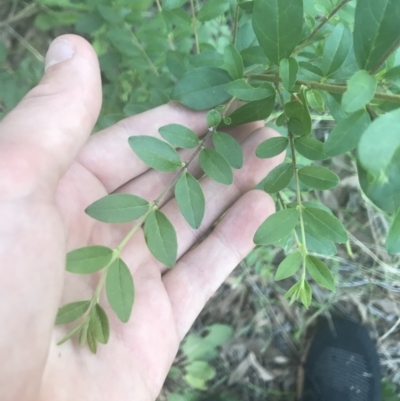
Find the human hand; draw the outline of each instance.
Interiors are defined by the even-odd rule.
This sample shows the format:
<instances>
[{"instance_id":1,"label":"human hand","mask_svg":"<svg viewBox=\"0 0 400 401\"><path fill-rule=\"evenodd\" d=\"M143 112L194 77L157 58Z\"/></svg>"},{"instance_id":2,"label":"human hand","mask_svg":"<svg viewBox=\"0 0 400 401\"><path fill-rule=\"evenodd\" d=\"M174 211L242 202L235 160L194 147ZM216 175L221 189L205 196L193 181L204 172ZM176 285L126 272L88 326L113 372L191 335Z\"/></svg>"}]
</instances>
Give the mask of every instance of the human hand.
<instances>
[{"instance_id":1,"label":"human hand","mask_svg":"<svg viewBox=\"0 0 400 401\"><path fill-rule=\"evenodd\" d=\"M75 248L96 244L114 247L124 238L131 226L126 224L109 225L95 221L84 213L85 208L99 198L114 192L133 193L149 200L155 199L174 175L149 170L131 150L127 140L132 135L158 135L158 127L175 122L187 126L202 136L207 132L205 113L196 113L172 103L127 119L94 135L89 136L98 116L101 104L101 83L97 58L91 46L81 38L66 34L53 42L47 55L47 69L42 80L0 124L0 295L0 362L0 392L2 401L126 400L149 401L157 397L183 337L207 301L239 262L254 247L252 239L257 227L275 208L267 193L251 190L283 158L260 160L254 154L257 144L276 134L256 123L229 130L242 144L245 158L244 167L235 172L234 184L228 187L218 184L205 177L200 180L207 202L205 217L199 230L192 230L180 214L171 193L165 200L162 209L176 228L179 246L177 266L168 271L152 256L146 247L142 231L138 231L123 251L122 256L134 276L136 290L135 301L130 322L123 324L110 311L111 337L108 344L99 348L97 355L71 341L60 346L55 345L67 332L67 328L53 325L58 307L66 303L91 298L99 275L79 276L65 272L65 253ZM214 230L196 247L191 249L227 209L230 209ZM191 173L202 176L198 165L194 165ZM191 153L180 151L183 160ZM107 302L103 300L102 304L107 310Z\"/></svg>"}]
</instances>

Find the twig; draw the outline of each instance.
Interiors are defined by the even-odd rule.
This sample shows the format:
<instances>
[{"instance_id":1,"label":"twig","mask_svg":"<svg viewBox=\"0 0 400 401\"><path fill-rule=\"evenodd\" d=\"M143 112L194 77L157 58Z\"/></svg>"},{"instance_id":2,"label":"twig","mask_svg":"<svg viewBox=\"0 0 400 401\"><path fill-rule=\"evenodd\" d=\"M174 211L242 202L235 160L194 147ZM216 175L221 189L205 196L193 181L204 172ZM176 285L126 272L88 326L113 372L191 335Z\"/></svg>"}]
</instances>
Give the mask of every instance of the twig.
<instances>
[{"instance_id":1,"label":"twig","mask_svg":"<svg viewBox=\"0 0 400 401\"><path fill-rule=\"evenodd\" d=\"M8 26L7 29L24 47L28 50L42 63L44 63L45 58L24 38L10 26Z\"/></svg>"},{"instance_id":2,"label":"twig","mask_svg":"<svg viewBox=\"0 0 400 401\"><path fill-rule=\"evenodd\" d=\"M297 80L295 84L299 86L304 85L311 89L318 89L326 91L326 92L342 94L347 91L347 85L342 85L328 84L315 81L309 81ZM266 81L274 83L281 80L275 75L271 74L253 74L246 76L246 78ZM378 92L374 94L374 99L379 100L387 101L395 103L400 103L400 95L395 95Z\"/></svg>"},{"instance_id":3,"label":"twig","mask_svg":"<svg viewBox=\"0 0 400 401\"><path fill-rule=\"evenodd\" d=\"M3 21L0 21L0 28L2 27L7 26L13 23L29 17L33 15L37 10L37 5L35 4L30 4L25 8L15 15L14 15Z\"/></svg>"},{"instance_id":4,"label":"twig","mask_svg":"<svg viewBox=\"0 0 400 401\"><path fill-rule=\"evenodd\" d=\"M235 17L234 22L233 39L233 46L237 45L236 44L237 33L238 29L239 11L240 11L239 4L239 0L237 0L236 3Z\"/></svg>"},{"instance_id":5,"label":"twig","mask_svg":"<svg viewBox=\"0 0 400 401\"><path fill-rule=\"evenodd\" d=\"M195 39L196 49L196 53L199 54L200 54L200 50L198 34L197 29L197 23L195 10L194 1L192 0L190 0L192 16L192 25L194 33Z\"/></svg>"},{"instance_id":6,"label":"twig","mask_svg":"<svg viewBox=\"0 0 400 401\"><path fill-rule=\"evenodd\" d=\"M324 17L320 24L315 28L305 40L296 50L294 54L295 55L299 54L310 42L311 40L321 29L341 8L347 4L350 0L344 0L333 9L328 15L328 16Z\"/></svg>"},{"instance_id":7,"label":"twig","mask_svg":"<svg viewBox=\"0 0 400 401\"><path fill-rule=\"evenodd\" d=\"M373 75L377 73L382 65L384 64L387 59L400 45L400 36L385 53L374 68L369 72Z\"/></svg>"}]
</instances>

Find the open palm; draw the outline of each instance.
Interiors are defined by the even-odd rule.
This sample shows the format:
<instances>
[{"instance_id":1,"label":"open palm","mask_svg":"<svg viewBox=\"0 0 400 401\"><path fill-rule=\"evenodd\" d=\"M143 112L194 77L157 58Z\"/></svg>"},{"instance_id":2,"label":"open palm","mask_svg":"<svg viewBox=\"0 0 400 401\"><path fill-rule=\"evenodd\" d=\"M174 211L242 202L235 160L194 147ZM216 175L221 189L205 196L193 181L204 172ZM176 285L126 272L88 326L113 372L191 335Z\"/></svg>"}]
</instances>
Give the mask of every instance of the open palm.
<instances>
[{"instance_id":1,"label":"open palm","mask_svg":"<svg viewBox=\"0 0 400 401\"><path fill-rule=\"evenodd\" d=\"M162 209L176 228L179 246L177 266L168 272L148 251L141 231L137 232L124 249L121 256L130 268L135 281L135 303L130 321L124 325L117 319L103 297L100 302L110 316L111 336L108 345L99 347L97 355L71 341L59 346L55 345L72 327L53 326L58 307L68 302L90 299L98 281L99 275L81 276L65 273L65 253L75 248L93 244L117 247L133 224L108 225L98 222L85 215L84 209L97 199L114 192L133 193L151 201L157 198L173 176L148 169L129 148L128 137L135 135L158 135L159 127L173 123L186 125L203 137L207 130L204 113L195 113L173 103L130 118L88 138L98 115L101 101L101 88L97 60L91 47L79 37L69 35L56 39L47 57L50 66L40 84L0 123L0 236L1 273L0 288L0 326L4 328L0 340L0 359L2 363L0 381L2 400L86 400L126 400L151 401L157 397L183 337L206 302L236 265L253 247L252 238L258 226L273 210L273 203L265 193L251 190L281 159L261 160L254 156L255 146L275 133L254 123L230 131L242 143L245 159L244 167L236 173L233 186L223 186L203 177L201 181L207 204L205 217L199 230L192 230L180 214L172 194L165 198ZM61 43L73 45L72 57L57 64ZM193 175L202 176L195 159L191 168ZM229 208L229 211L211 232L211 227ZM189 159L191 152L182 151L182 160Z\"/></svg>"}]
</instances>

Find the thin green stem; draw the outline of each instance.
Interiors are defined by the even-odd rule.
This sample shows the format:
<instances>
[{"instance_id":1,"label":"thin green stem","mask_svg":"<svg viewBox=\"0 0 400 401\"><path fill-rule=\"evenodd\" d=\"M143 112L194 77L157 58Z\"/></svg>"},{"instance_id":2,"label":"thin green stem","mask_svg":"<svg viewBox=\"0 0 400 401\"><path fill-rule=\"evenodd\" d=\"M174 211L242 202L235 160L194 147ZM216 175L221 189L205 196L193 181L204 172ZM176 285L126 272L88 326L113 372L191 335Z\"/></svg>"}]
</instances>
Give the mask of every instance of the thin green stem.
<instances>
[{"instance_id":1,"label":"thin green stem","mask_svg":"<svg viewBox=\"0 0 400 401\"><path fill-rule=\"evenodd\" d=\"M159 0L156 0L157 7L159 12L162 12L162 7Z\"/></svg>"},{"instance_id":2,"label":"thin green stem","mask_svg":"<svg viewBox=\"0 0 400 401\"><path fill-rule=\"evenodd\" d=\"M351 0L344 0L336 6L328 15L328 16L324 17L320 23L308 36L304 41L296 50L293 55L294 56L295 56L301 52L310 42L314 37L329 20L343 7Z\"/></svg>"},{"instance_id":3,"label":"thin green stem","mask_svg":"<svg viewBox=\"0 0 400 401\"><path fill-rule=\"evenodd\" d=\"M238 29L239 13L240 9L239 4L239 0L237 0L236 3L235 16L234 21L233 38L233 43L234 47L236 45L237 33Z\"/></svg>"},{"instance_id":4,"label":"thin green stem","mask_svg":"<svg viewBox=\"0 0 400 401\"><path fill-rule=\"evenodd\" d=\"M197 22L195 8L194 4L194 0L190 0L192 16L192 25L194 33L195 39L196 49L196 53L199 54L200 54L200 48L198 35L197 28Z\"/></svg>"},{"instance_id":5,"label":"thin green stem","mask_svg":"<svg viewBox=\"0 0 400 401\"><path fill-rule=\"evenodd\" d=\"M296 188L297 208L299 213L299 218L301 234L301 241L302 265L303 269L302 276L302 280L306 279L305 278L306 272L306 257L308 252L307 249L303 216L303 210L299 179L296 159L294 143L294 138L293 134L289 130L289 141L291 150L292 158L292 163L294 171L295 182Z\"/></svg>"},{"instance_id":6,"label":"thin green stem","mask_svg":"<svg viewBox=\"0 0 400 401\"><path fill-rule=\"evenodd\" d=\"M373 75L377 73L381 67L392 53L400 46L400 36L384 54L377 64L370 72Z\"/></svg>"},{"instance_id":7,"label":"thin green stem","mask_svg":"<svg viewBox=\"0 0 400 401\"><path fill-rule=\"evenodd\" d=\"M332 93L344 94L347 90L347 85L343 85L329 84L324 83L315 81L311 81L297 80L295 84L299 86L303 85L311 89L317 89ZM251 74L244 77L251 79L261 80L274 83L276 82L280 82L280 80L276 75L270 74ZM400 103L400 95L395 95L378 92L374 94L374 99L396 103Z\"/></svg>"},{"instance_id":8,"label":"thin green stem","mask_svg":"<svg viewBox=\"0 0 400 401\"><path fill-rule=\"evenodd\" d=\"M157 68L152 61L143 47L135 34L131 29L131 34L134 41L134 42L139 49L142 53L147 62L154 73L158 78L160 75L157 69Z\"/></svg>"}]
</instances>

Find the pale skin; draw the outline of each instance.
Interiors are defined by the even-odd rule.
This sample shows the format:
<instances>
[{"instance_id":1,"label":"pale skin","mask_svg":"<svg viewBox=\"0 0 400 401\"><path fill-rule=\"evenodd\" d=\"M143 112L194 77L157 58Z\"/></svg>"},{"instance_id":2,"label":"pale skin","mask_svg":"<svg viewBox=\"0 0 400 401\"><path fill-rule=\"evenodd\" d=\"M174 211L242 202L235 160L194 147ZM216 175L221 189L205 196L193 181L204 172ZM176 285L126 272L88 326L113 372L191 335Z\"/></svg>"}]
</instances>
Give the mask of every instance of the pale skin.
<instances>
[{"instance_id":1,"label":"pale skin","mask_svg":"<svg viewBox=\"0 0 400 401\"><path fill-rule=\"evenodd\" d=\"M97 222L83 213L86 207L99 198L114 192L132 193L154 201L174 175L149 170L137 157L128 146L128 138L133 135L158 135L158 127L175 122L187 126L203 137L207 131L205 113L193 112L173 103L127 119L94 135L90 135L99 114L101 103L101 83L97 58L91 46L82 38L66 34L52 43L46 59L48 66L42 80L0 124L0 388L2 401L95 401L153 401L158 396L181 341L208 300L236 266L254 247L252 239L257 228L274 210L274 203L267 194L252 189L268 172L282 161L283 156L265 160L257 159L254 154L256 145L277 134L258 123L249 124L229 131L242 143L245 157L244 168L236 172L233 186L223 186L203 177L201 181L208 207L200 230L192 230L179 213L172 193L166 197L161 209L176 227L179 246L177 266L168 271L148 251L140 229L121 254L134 276L136 291L135 303L130 321L125 324L119 322L102 294L101 302L110 317L111 337L108 344L99 346L97 355L71 341L59 346L55 345L73 326L55 326L54 321L58 308L66 303L90 298L98 281L99 275L79 276L65 272L65 253L73 249L93 244L115 247L122 241L133 224L110 225ZM197 246L192 248L221 215L228 211L213 231ZM191 171L198 176L202 176L195 159ZM180 152L183 160L189 158L191 151Z\"/></svg>"}]
</instances>

